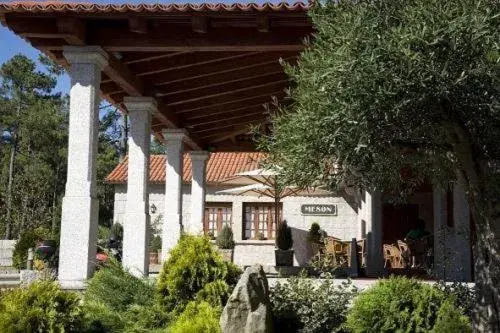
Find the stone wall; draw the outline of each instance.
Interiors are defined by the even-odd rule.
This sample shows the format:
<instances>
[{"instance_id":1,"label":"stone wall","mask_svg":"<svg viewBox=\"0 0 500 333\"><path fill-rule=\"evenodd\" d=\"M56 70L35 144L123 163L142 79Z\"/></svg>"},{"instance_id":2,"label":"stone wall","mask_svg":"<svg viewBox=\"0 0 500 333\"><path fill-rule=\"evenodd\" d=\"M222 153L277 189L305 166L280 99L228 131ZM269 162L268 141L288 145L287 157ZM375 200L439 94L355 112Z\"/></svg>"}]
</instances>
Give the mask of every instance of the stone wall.
<instances>
[{"instance_id":1,"label":"stone wall","mask_svg":"<svg viewBox=\"0 0 500 333\"><path fill-rule=\"evenodd\" d=\"M307 241L307 234L311 224L317 222L330 235L346 240L356 237L359 229L356 210L343 197L331 196L316 196L314 197L290 197L282 199L283 209L283 215L292 229L294 239L295 259L295 265L304 265L309 261L312 251ZM232 207L232 218L234 235L236 243L234 258L235 263L242 266L255 264L274 265L274 241L243 240L243 207L244 203L265 202L273 202L270 198L263 197L226 195L217 194L222 188L210 186L206 188L206 203L230 203ZM152 222L163 214L164 208L164 185L152 184L150 188L150 208L153 204L156 208L154 215L150 210ZM335 204L337 208L337 216L306 216L301 213L302 204ZM115 185L115 198L114 221L124 223L126 196L126 185ZM186 231L194 233L201 228L190 223L190 215L191 204L190 185L183 185L183 224Z\"/></svg>"},{"instance_id":2,"label":"stone wall","mask_svg":"<svg viewBox=\"0 0 500 333\"><path fill-rule=\"evenodd\" d=\"M12 266L12 257L14 248L17 241L15 240L0 240L0 266Z\"/></svg>"}]
</instances>

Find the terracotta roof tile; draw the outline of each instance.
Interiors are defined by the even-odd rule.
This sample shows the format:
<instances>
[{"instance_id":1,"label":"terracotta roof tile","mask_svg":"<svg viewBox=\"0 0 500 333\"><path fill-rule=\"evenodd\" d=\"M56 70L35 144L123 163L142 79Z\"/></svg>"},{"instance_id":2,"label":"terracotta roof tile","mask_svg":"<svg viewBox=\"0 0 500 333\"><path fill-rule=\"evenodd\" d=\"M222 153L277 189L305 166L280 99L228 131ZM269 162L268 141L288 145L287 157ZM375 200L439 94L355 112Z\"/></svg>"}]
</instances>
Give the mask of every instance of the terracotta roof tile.
<instances>
[{"instance_id":1,"label":"terracotta roof tile","mask_svg":"<svg viewBox=\"0 0 500 333\"><path fill-rule=\"evenodd\" d=\"M86 2L60 1L12 1L0 3L0 12L62 12L85 13L129 13L133 12L142 13L171 13L194 12L274 12L283 11L302 12L307 11L309 5L303 2L286 3L288 2L272 3L268 2L259 4L255 3L235 3L231 4L217 3L202 3L198 4L186 3L185 4L171 3L139 4L98 4Z\"/></svg>"},{"instance_id":2,"label":"terracotta roof tile","mask_svg":"<svg viewBox=\"0 0 500 333\"><path fill-rule=\"evenodd\" d=\"M213 184L220 182L240 172L252 170L259 168L259 164L264 158L264 153L256 152L216 152L210 154L207 162L206 175L206 181ZM165 183L165 171L166 155L152 155L150 158L150 183ZM128 158L125 158L105 179L106 182L115 184L122 183L126 183L128 170ZM187 183L191 181L192 176L191 161L189 154L185 152L184 156L183 173L183 181Z\"/></svg>"}]
</instances>

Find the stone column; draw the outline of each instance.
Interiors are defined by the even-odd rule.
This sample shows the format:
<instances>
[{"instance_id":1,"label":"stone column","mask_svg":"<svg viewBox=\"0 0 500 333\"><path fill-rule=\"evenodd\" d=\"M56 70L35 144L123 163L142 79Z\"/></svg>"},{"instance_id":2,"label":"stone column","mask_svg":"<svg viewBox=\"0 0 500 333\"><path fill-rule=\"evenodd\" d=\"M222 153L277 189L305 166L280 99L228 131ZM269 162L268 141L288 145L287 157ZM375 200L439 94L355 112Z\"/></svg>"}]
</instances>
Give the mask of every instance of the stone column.
<instances>
[{"instance_id":1,"label":"stone column","mask_svg":"<svg viewBox=\"0 0 500 333\"><path fill-rule=\"evenodd\" d=\"M164 220L162 228L162 261L167 260L169 250L176 245L180 237L182 228L182 185L183 163L183 143L187 133L182 129L169 129L162 132L166 143L167 156L166 169L165 204L164 215Z\"/></svg>"},{"instance_id":2,"label":"stone column","mask_svg":"<svg viewBox=\"0 0 500 333\"><path fill-rule=\"evenodd\" d=\"M434 252L434 273L437 278L442 279L446 276L446 266L445 259L447 250L445 245L447 236L446 219L447 214L446 203L446 193L441 189L437 188L433 188L433 206L434 228L433 232Z\"/></svg>"},{"instance_id":3,"label":"stone column","mask_svg":"<svg viewBox=\"0 0 500 333\"><path fill-rule=\"evenodd\" d=\"M197 234L203 234L203 225L205 206L205 185L206 163L209 153L205 151L192 151L190 154L192 166L191 202L191 217L190 224L192 233Z\"/></svg>"},{"instance_id":4,"label":"stone column","mask_svg":"<svg viewBox=\"0 0 500 333\"><path fill-rule=\"evenodd\" d=\"M375 277L383 275L383 267L384 263L383 258L383 235L382 212L381 194L378 192L365 192L365 197L362 203L363 207L363 212L366 219L366 226L367 240L366 244L367 248L367 275Z\"/></svg>"},{"instance_id":5,"label":"stone column","mask_svg":"<svg viewBox=\"0 0 500 333\"><path fill-rule=\"evenodd\" d=\"M124 224L123 255L122 261L124 266L129 269L131 273L137 276L147 276L149 271L149 265L148 244L150 228L149 201L149 177L151 126L151 117L157 106L155 100L150 97L125 97L124 103L129 113L130 127L128 145L128 172L126 212Z\"/></svg>"},{"instance_id":6,"label":"stone column","mask_svg":"<svg viewBox=\"0 0 500 333\"><path fill-rule=\"evenodd\" d=\"M66 190L62 205L59 269L59 281L62 287L78 289L85 287L85 280L93 274L95 261L99 203L96 194L96 163L99 113L101 70L107 63L108 55L99 47L75 47L69 46L64 48L64 56L71 65L70 73L71 81L70 97L69 126L68 160Z\"/></svg>"},{"instance_id":7,"label":"stone column","mask_svg":"<svg viewBox=\"0 0 500 333\"><path fill-rule=\"evenodd\" d=\"M456 182L453 188L454 227L453 231L455 238L454 250L455 262L454 279L458 281L471 281L473 266L472 268L471 251L472 252L470 234L470 211L464 187Z\"/></svg>"}]
</instances>

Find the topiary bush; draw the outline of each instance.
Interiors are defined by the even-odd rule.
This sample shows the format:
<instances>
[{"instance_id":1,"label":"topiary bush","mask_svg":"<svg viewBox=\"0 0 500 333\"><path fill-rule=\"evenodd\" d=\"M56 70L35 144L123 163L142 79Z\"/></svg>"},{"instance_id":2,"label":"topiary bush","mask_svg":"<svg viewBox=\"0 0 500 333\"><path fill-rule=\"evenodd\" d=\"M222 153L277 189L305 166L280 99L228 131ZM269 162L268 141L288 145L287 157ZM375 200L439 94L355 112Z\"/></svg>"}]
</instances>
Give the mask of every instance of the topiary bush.
<instances>
[{"instance_id":1,"label":"topiary bush","mask_svg":"<svg viewBox=\"0 0 500 333\"><path fill-rule=\"evenodd\" d=\"M82 324L83 314L80 297L76 293L61 290L55 281L41 280L32 283L27 287L18 288L2 293L0 300L0 332L76 332L81 330Z\"/></svg>"},{"instance_id":2,"label":"topiary bush","mask_svg":"<svg viewBox=\"0 0 500 333\"><path fill-rule=\"evenodd\" d=\"M217 246L221 249L233 249L235 246L233 232L230 226L226 225L225 224L218 236L216 242Z\"/></svg>"},{"instance_id":3,"label":"topiary bush","mask_svg":"<svg viewBox=\"0 0 500 333\"><path fill-rule=\"evenodd\" d=\"M451 311L449 306L454 300L437 288L411 279L400 277L393 277L386 280L382 280L373 287L360 294L355 300L347 318L347 326L353 332L430 332L434 331L440 313L439 326L443 327L449 323L445 322L451 318L459 318L464 324L469 320L455 307Z\"/></svg>"},{"instance_id":4,"label":"topiary bush","mask_svg":"<svg viewBox=\"0 0 500 333\"><path fill-rule=\"evenodd\" d=\"M169 258L164 264L159 276L157 283L157 291L161 305L165 306L168 311L173 311L177 313L182 312L188 302L194 300L198 297L209 299L214 306L225 303L241 272L234 264L224 261L214 248L207 237L187 235L183 235L176 246L170 251Z\"/></svg>"},{"instance_id":5,"label":"topiary bush","mask_svg":"<svg viewBox=\"0 0 500 333\"><path fill-rule=\"evenodd\" d=\"M320 243L322 238L321 229L319 224L315 222L314 221L311 225L311 226L308 233L308 238L307 238L310 243Z\"/></svg>"},{"instance_id":6,"label":"topiary bush","mask_svg":"<svg viewBox=\"0 0 500 333\"><path fill-rule=\"evenodd\" d=\"M210 303L202 301L202 302L191 301L187 305L185 309L177 318L169 328L168 333L220 333L219 319L221 312L221 308L212 306Z\"/></svg>"},{"instance_id":7,"label":"topiary bush","mask_svg":"<svg viewBox=\"0 0 500 333\"><path fill-rule=\"evenodd\" d=\"M472 328L468 318L462 314L461 310L454 305L452 300L446 300L441 306L439 310L437 319L432 332L435 333L468 333L472 332Z\"/></svg>"},{"instance_id":8,"label":"topiary bush","mask_svg":"<svg viewBox=\"0 0 500 333\"><path fill-rule=\"evenodd\" d=\"M22 233L19 240L16 244L13 251L13 266L18 269L25 269L26 267L28 249L31 248L35 249L37 242L50 238L50 233L49 229L42 227L38 227L40 228L26 230Z\"/></svg>"},{"instance_id":9,"label":"topiary bush","mask_svg":"<svg viewBox=\"0 0 500 333\"><path fill-rule=\"evenodd\" d=\"M297 332L319 333L328 332L345 332L345 323L348 310L348 306L358 291L348 282L338 286L334 286L330 279L318 284L317 280L305 279L304 276L289 278L286 283L278 283L271 291L270 297L276 330L278 332L286 332L290 333Z\"/></svg>"},{"instance_id":10,"label":"topiary bush","mask_svg":"<svg viewBox=\"0 0 500 333\"><path fill-rule=\"evenodd\" d=\"M141 305L153 305L155 294L155 289L153 285L145 280L135 277L129 272L123 269L119 263L114 260L110 260L103 268L96 272L92 278L88 282L87 289L85 295L85 301L96 302L101 303L108 307L114 311L126 311L132 304Z\"/></svg>"},{"instance_id":11,"label":"topiary bush","mask_svg":"<svg viewBox=\"0 0 500 333\"><path fill-rule=\"evenodd\" d=\"M276 240L276 247L281 250L289 250L292 248L293 244L292 231L290 227L288 226L286 221L283 221L283 222L279 224L277 231Z\"/></svg>"},{"instance_id":12,"label":"topiary bush","mask_svg":"<svg viewBox=\"0 0 500 333\"><path fill-rule=\"evenodd\" d=\"M473 311L474 306L477 301L477 293L475 287L468 287L467 283L455 282L451 283L447 283L443 281L439 281L435 286L454 299L456 307L462 308L463 313L471 319L472 319Z\"/></svg>"}]
</instances>

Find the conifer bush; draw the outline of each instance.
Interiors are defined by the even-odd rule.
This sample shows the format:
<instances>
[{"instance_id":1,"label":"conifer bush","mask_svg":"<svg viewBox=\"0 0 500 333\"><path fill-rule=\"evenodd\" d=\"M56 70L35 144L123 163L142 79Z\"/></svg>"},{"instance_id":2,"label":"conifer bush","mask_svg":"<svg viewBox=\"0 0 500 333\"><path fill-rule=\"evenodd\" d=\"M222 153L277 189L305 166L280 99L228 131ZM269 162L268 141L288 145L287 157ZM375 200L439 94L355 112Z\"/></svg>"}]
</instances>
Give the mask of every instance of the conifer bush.
<instances>
[{"instance_id":1,"label":"conifer bush","mask_svg":"<svg viewBox=\"0 0 500 333\"><path fill-rule=\"evenodd\" d=\"M220 333L219 319L221 312L220 307L213 307L210 303L202 301L203 302L190 301L184 310L169 328L168 333Z\"/></svg>"},{"instance_id":2,"label":"conifer bush","mask_svg":"<svg viewBox=\"0 0 500 333\"><path fill-rule=\"evenodd\" d=\"M83 312L79 295L73 292L65 291L61 290L56 282L47 280L32 282L29 286L13 289L2 293L0 299L0 332L49 332L54 333L73 332L77 332L81 330L83 319Z\"/></svg>"},{"instance_id":3,"label":"conifer bush","mask_svg":"<svg viewBox=\"0 0 500 333\"><path fill-rule=\"evenodd\" d=\"M190 235L183 235L177 245L170 251L169 259L165 262L157 282L157 291L159 299L161 305L165 306L168 311L172 311L179 313L183 311L188 302L201 297L210 300L212 305L217 306L226 302L241 272L234 264L224 261L212 245L207 237L194 236Z\"/></svg>"},{"instance_id":4,"label":"conifer bush","mask_svg":"<svg viewBox=\"0 0 500 333\"><path fill-rule=\"evenodd\" d=\"M278 249L283 250L289 250L292 248L293 244L292 231L290 227L288 225L286 221L283 221L283 222L279 224L277 231L276 238L276 245Z\"/></svg>"},{"instance_id":5,"label":"conifer bush","mask_svg":"<svg viewBox=\"0 0 500 333\"><path fill-rule=\"evenodd\" d=\"M235 246L234 238L233 236L233 232L230 226L226 225L225 225L217 237L216 242L217 246L221 249L233 249Z\"/></svg>"}]
</instances>

